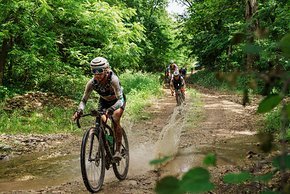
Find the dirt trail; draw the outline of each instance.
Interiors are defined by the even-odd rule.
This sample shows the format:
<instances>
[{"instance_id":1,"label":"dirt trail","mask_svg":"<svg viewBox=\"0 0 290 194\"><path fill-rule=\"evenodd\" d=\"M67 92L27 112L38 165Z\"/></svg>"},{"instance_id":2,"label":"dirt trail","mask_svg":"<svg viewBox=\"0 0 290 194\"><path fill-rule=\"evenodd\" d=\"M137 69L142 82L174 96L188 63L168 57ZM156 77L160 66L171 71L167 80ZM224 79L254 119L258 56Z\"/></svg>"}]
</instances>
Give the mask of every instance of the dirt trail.
<instances>
[{"instance_id":1,"label":"dirt trail","mask_svg":"<svg viewBox=\"0 0 290 194\"><path fill-rule=\"evenodd\" d=\"M218 95L208 94L200 94L196 93L192 96L187 95L186 104L181 107L176 107L175 98L171 96L168 90L165 90L165 96L160 99L155 99L152 105L145 110L150 114L150 119L146 119L135 123L124 122L130 144L130 166L128 178L120 183L113 175L111 171L106 171L106 176L103 188L99 193L134 194L154 193L154 186L159 179L169 174L179 176L191 167L202 164L202 159L207 152L215 152L222 160L218 159L218 163L219 167L211 169L214 181L218 183L220 175L226 172L236 170L237 164L244 164L251 161L247 158L247 151L258 152L256 144L256 140L253 135L257 127L256 123L258 118L253 114L253 110L257 107L253 106L245 108L239 104L226 100ZM57 186L53 185L23 189L13 188L14 192L11 189L2 193L87 193L80 176L79 165L77 161L73 162L73 172L74 178L65 181ZM154 167L149 165L149 161L159 156L169 154L178 154L173 160L157 170ZM77 154L79 143L76 137L71 138L65 138L75 142L69 144L74 147L69 154ZM20 181L27 181L28 185L34 183L29 179ZM63 153L55 147L54 152ZM245 144L246 141L246 147L242 148L241 145ZM63 149L68 144L62 144ZM17 181L11 181L17 186ZM0 180L0 186L4 183Z\"/></svg>"}]
</instances>

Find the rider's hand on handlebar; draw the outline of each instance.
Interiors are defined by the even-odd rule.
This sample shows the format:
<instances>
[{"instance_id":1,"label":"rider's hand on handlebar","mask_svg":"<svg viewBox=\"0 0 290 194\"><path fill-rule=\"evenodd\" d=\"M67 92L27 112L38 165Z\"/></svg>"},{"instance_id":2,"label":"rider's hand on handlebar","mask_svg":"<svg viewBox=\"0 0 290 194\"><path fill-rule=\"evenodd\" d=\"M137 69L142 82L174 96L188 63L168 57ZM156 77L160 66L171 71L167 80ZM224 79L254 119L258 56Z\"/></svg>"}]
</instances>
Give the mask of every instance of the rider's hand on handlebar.
<instances>
[{"instance_id":1,"label":"rider's hand on handlebar","mask_svg":"<svg viewBox=\"0 0 290 194\"><path fill-rule=\"evenodd\" d=\"M114 111L113 108L108 108L106 111L106 115L107 117L111 115L113 115Z\"/></svg>"},{"instance_id":2,"label":"rider's hand on handlebar","mask_svg":"<svg viewBox=\"0 0 290 194\"><path fill-rule=\"evenodd\" d=\"M78 119L80 119L80 118L83 113L83 111L82 110L78 110L76 111L75 111L72 117L72 118L74 121Z\"/></svg>"}]
</instances>

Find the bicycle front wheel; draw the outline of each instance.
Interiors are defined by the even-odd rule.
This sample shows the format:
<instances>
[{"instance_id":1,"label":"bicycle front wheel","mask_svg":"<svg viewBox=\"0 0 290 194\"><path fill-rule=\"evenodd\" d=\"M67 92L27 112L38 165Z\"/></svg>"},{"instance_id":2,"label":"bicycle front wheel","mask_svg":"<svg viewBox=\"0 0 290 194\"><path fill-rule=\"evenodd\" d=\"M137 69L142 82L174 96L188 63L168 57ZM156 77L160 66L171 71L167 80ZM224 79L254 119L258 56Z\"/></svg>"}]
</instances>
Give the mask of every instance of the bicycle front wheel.
<instances>
[{"instance_id":1,"label":"bicycle front wheel","mask_svg":"<svg viewBox=\"0 0 290 194\"><path fill-rule=\"evenodd\" d=\"M104 147L101 135L96 128L92 127L86 131L83 137L82 141L80 159L81 168L82 176L84 183L88 191L92 192L96 192L100 190L104 181L105 171L105 164Z\"/></svg>"},{"instance_id":2,"label":"bicycle front wheel","mask_svg":"<svg viewBox=\"0 0 290 194\"><path fill-rule=\"evenodd\" d=\"M122 157L122 159L116 163L113 163L113 170L116 177L120 180L124 180L126 177L128 172L129 166L129 145L128 141L127 136L123 128L122 129L122 140L120 152Z\"/></svg>"}]
</instances>

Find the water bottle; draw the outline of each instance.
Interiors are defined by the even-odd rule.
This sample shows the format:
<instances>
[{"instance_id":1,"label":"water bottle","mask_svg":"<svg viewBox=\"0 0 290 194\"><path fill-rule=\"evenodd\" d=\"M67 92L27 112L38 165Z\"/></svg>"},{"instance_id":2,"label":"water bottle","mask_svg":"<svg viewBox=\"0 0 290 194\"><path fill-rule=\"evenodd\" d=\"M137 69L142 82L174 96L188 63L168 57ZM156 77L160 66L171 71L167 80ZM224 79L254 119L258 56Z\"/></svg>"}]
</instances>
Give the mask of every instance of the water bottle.
<instances>
[{"instance_id":1,"label":"water bottle","mask_svg":"<svg viewBox=\"0 0 290 194\"><path fill-rule=\"evenodd\" d=\"M113 136L112 136L108 134L106 134L106 139L109 143L110 146L114 145L113 144Z\"/></svg>"}]
</instances>

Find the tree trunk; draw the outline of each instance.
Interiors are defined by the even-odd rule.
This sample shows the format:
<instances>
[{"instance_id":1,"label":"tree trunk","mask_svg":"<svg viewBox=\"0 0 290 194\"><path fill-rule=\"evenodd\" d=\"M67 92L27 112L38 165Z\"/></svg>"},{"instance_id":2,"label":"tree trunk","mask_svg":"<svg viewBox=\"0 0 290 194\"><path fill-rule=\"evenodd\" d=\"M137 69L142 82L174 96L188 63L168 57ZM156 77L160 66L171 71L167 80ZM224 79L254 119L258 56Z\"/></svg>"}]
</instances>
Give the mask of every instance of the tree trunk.
<instances>
[{"instance_id":1,"label":"tree trunk","mask_svg":"<svg viewBox=\"0 0 290 194\"><path fill-rule=\"evenodd\" d=\"M8 39L4 39L2 43L2 46L0 52L0 86L3 86L4 84L4 71L7 58L9 46L9 41Z\"/></svg>"},{"instance_id":2,"label":"tree trunk","mask_svg":"<svg viewBox=\"0 0 290 194\"><path fill-rule=\"evenodd\" d=\"M248 38L248 44L253 44L254 42L254 32L257 30L258 26L258 21L253 21L252 22L253 16L257 10L258 9L258 5L257 0L246 0L246 9L245 16L246 20L250 25L248 26L250 26L248 30L249 37ZM255 61L255 55L251 54L247 54L246 57L246 66L248 70L252 69L253 65Z\"/></svg>"}]
</instances>

